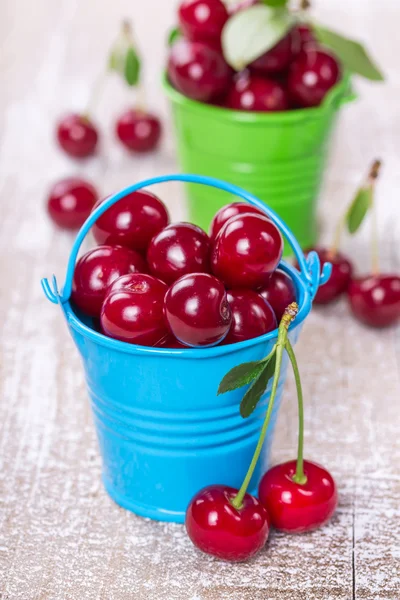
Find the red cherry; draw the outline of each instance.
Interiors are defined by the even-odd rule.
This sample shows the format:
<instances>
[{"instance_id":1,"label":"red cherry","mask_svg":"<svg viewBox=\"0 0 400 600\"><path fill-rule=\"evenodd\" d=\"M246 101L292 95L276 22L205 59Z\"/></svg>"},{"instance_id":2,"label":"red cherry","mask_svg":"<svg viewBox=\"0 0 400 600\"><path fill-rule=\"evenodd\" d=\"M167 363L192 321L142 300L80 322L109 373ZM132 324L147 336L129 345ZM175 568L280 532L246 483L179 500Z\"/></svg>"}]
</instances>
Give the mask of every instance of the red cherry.
<instances>
[{"instance_id":1,"label":"red cherry","mask_svg":"<svg viewBox=\"0 0 400 600\"><path fill-rule=\"evenodd\" d=\"M92 229L96 241L100 244L112 244L126 246L141 252L145 252L153 236L169 223L169 217L166 207L158 197L147 191L141 190L132 193L123 198L110 208L98 218ZM94 208L98 208L102 201L99 201Z\"/></svg>"},{"instance_id":2,"label":"red cherry","mask_svg":"<svg viewBox=\"0 0 400 600\"><path fill-rule=\"evenodd\" d=\"M209 260L210 246L210 241L206 233L200 228L190 223L177 223L167 226L162 230L152 239L147 252L147 261L152 274L169 284L173 283L180 277L186 274L196 272L209 272L210 268Z\"/></svg>"},{"instance_id":3,"label":"red cherry","mask_svg":"<svg viewBox=\"0 0 400 600\"><path fill-rule=\"evenodd\" d=\"M324 285L320 286L314 299L315 304L328 304L345 292L349 284L352 272L352 263L341 253L336 251L333 255L331 250L321 248L314 248L320 258L321 268L325 262L330 262L332 265L332 272L330 278ZM308 255L309 251L305 253Z\"/></svg>"},{"instance_id":4,"label":"red cherry","mask_svg":"<svg viewBox=\"0 0 400 600\"><path fill-rule=\"evenodd\" d=\"M278 269L271 275L271 276L267 284L258 291L258 292L271 306L276 316L277 322L280 322L286 308L291 303L296 301L296 293L294 284L291 278L284 272Z\"/></svg>"},{"instance_id":5,"label":"red cherry","mask_svg":"<svg viewBox=\"0 0 400 600\"><path fill-rule=\"evenodd\" d=\"M280 40L276 45L252 62L249 66L251 70L264 75L272 75L284 71L289 65L298 52L300 44L300 38L296 32L290 31L287 35Z\"/></svg>"},{"instance_id":6,"label":"red cherry","mask_svg":"<svg viewBox=\"0 0 400 600\"><path fill-rule=\"evenodd\" d=\"M137 109L127 109L118 119L116 125L116 134L124 146L126 146L129 150L140 153L154 150L158 144L161 134L161 125L159 120L156 116Z\"/></svg>"},{"instance_id":7,"label":"red cherry","mask_svg":"<svg viewBox=\"0 0 400 600\"><path fill-rule=\"evenodd\" d=\"M77 177L70 177L61 180L54 184L50 191L47 202L47 207L48 213L52 220L59 226L66 229L77 229L85 222L98 198L97 190L89 182Z\"/></svg>"},{"instance_id":8,"label":"red cherry","mask_svg":"<svg viewBox=\"0 0 400 600\"><path fill-rule=\"evenodd\" d=\"M228 13L226 8L221 0L184 0L180 6L178 11L180 29L187 38L193 41L219 40L223 28L228 18Z\"/></svg>"},{"instance_id":9,"label":"red cherry","mask_svg":"<svg viewBox=\"0 0 400 600\"><path fill-rule=\"evenodd\" d=\"M372 327L381 328L395 324L400 318L400 277L395 275L375 275L351 280L348 289L348 296L351 310L355 317L364 323Z\"/></svg>"},{"instance_id":10,"label":"red cherry","mask_svg":"<svg viewBox=\"0 0 400 600\"><path fill-rule=\"evenodd\" d=\"M293 481L293 477L296 471L296 460L277 465L264 474L259 486L259 499L268 512L272 525L279 530L291 533L300 533L312 530L321 526L331 518L337 506L337 492L335 483L330 473L318 464L304 460L304 472L308 481L304 484L299 484Z\"/></svg>"},{"instance_id":11,"label":"red cherry","mask_svg":"<svg viewBox=\"0 0 400 600\"><path fill-rule=\"evenodd\" d=\"M158 347L176 349L188 349L187 345L183 344L172 335L173 334L168 333L165 337L160 340L155 346Z\"/></svg>"},{"instance_id":12,"label":"red cherry","mask_svg":"<svg viewBox=\"0 0 400 600\"><path fill-rule=\"evenodd\" d=\"M283 87L276 81L245 73L236 78L228 93L225 104L229 108L235 110L242 110L263 112L278 111L282 111L288 109L288 102L286 93Z\"/></svg>"},{"instance_id":13,"label":"red cherry","mask_svg":"<svg viewBox=\"0 0 400 600\"><path fill-rule=\"evenodd\" d=\"M248 213L253 213L260 214L265 216L265 213L261 210L245 202L235 202L226 205L221 208L215 215L212 221L210 228L210 238L214 240L222 227L230 218L239 214Z\"/></svg>"},{"instance_id":14,"label":"red cherry","mask_svg":"<svg viewBox=\"0 0 400 600\"><path fill-rule=\"evenodd\" d=\"M220 281L211 275L203 273L191 273L182 277L173 283L166 294L164 308L165 316L171 333L181 342L190 346L205 346L215 344L223 339L227 333L232 321L232 315L224 287Z\"/></svg>"},{"instance_id":15,"label":"red cherry","mask_svg":"<svg viewBox=\"0 0 400 600\"><path fill-rule=\"evenodd\" d=\"M215 241L211 256L212 272L230 288L256 288L266 284L270 276L278 265L282 255L283 247L282 237L277 227L266 217L260 215L247 213L230 218L221 229Z\"/></svg>"},{"instance_id":16,"label":"red cherry","mask_svg":"<svg viewBox=\"0 0 400 600\"><path fill-rule=\"evenodd\" d=\"M249 290L232 290L227 293L227 297L232 313L232 323L228 333L222 344L231 344L254 338L274 330L277 326L277 321L272 308L260 295L253 291Z\"/></svg>"},{"instance_id":17,"label":"red cherry","mask_svg":"<svg viewBox=\"0 0 400 600\"><path fill-rule=\"evenodd\" d=\"M168 74L171 81L175 88L187 97L200 101L206 102L224 92L229 82L230 76L230 70L220 53L214 50L209 46L199 42L190 42L181 38L172 46L168 64Z\"/></svg>"},{"instance_id":18,"label":"red cherry","mask_svg":"<svg viewBox=\"0 0 400 600\"><path fill-rule=\"evenodd\" d=\"M57 138L60 145L67 154L76 158L83 158L94 154L98 140L98 134L95 126L87 117L77 114L69 114L62 119L58 124L57 129Z\"/></svg>"},{"instance_id":19,"label":"red cherry","mask_svg":"<svg viewBox=\"0 0 400 600\"><path fill-rule=\"evenodd\" d=\"M227 561L244 561L250 558L263 548L268 538L269 530L269 521L267 512L258 500L249 494L245 494L242 506L239 510L230 503L237 493L236 489L223 485L213 485L203 489L191 500L186 512L186 530L193 544L202 551Z\"/></svg>"},{"instance_id":20,"label":"red cherry","mask_svg":"<svg viewBox=\"0 0 400 600\"><path fill-rule=\"evenodd\" d=\"M154 346L168 334L163 314L163 307L165 294L168 288L166 284L150 275L139 273L132 273L116 280L107 291L101 311L101 326L106 335L119 340L144 346Z\"/></svg>"},{"instance_id":21,"label":"red cherry","mask_svg":"<svg viewBox=\"0 0 400 600\"><path fill-rule=\"evenodd\" d=\"M90 250L79 259L75 267L72 290L72 300L81 310L91 316L96 317L100 315L101 308L108 286L117 278L128 273L143 272L147 271L146 265L142 257L134 251L121 247L116 247L104 245Z\"/></svg>"},{"instance_id":22,"label":"red cherry","mask_svg":"<svg viewBox=\"0 0 400 600\"><path fill-rule=\"evenodd\" d=\"M292 63L289 70L287 85L289 94L292 100L301 107L311 107L319 105L327 93L337 82L340 78L341 74L340 66L334 56L324 49L319 48L315 46L307 46L301 53Z\"/></svg>"},{"instance_id":23,"label":"red cherry","mask_svg":"<svg viewBox=\"0 0 400 600\"><path fill-rule=\"evenodd\" d=\"M317 41L314 35L310 26L304 23L299 23L294 27L292 31L294 37L297 37L298 41L298 54L310 44L316 45Z\"/></svg>"}]
</instances>

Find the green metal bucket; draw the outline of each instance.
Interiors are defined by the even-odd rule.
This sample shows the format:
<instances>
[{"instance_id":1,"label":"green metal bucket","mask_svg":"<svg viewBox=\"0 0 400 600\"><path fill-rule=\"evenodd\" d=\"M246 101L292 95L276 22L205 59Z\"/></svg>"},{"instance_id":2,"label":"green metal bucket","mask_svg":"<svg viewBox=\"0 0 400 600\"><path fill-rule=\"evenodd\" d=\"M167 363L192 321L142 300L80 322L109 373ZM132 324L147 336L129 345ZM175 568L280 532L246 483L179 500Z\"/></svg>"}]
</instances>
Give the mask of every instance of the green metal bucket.
<instances>
[{"instance_id":1,"label":"green metal bucket","mask_svg":"<svg viewBox=\"0 0 400 600\"><path fill-rule=\"evenodd\" d=\"M349 77L345 76L329 93L320 107L275 113L266 113L234 111L194 101L177 92L164 76L164 89L171 102L177 137L179 158L183 172L215 177L237 185L253 194L278 213L292 231L303 249L314 245L317 238L316 203L325 166L328 145L338 110L342 105L355 97L351 90ZM220 190L187 184L189 220L207 230L216 211L234 198Z\"/></svg>"}]
</instances>

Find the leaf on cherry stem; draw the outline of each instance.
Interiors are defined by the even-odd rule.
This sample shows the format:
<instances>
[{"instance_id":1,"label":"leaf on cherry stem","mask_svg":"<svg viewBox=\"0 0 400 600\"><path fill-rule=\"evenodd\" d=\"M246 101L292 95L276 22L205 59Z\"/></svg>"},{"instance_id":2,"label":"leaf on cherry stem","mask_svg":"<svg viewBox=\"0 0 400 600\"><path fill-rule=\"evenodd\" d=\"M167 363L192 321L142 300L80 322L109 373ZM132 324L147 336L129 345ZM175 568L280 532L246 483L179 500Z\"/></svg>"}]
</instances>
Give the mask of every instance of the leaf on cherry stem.
<instances>
[{"instance_id":1,"label":"leaf on cherry stem","mask_svg":"<svg viewBox=\"0 0 400 600\"><path fill-rule=\"evenodd\" d=\"M362 187L357 191L356 195L347 212L346 217L346 222L349 233L354 234L360 227L368 211L372 204L373 198L373 190L371 185L366 187Z\"/></svg>"},{"instance_id":2,"label":"leaf on cherry stem","mask_svg":"<svg viewBox=\"0 0 400 600\"><path fill-rule=\"evenodd\" d=\"M125 58L124 69L124 77L129 86L136 86L139 80L140 74L140 67L141 67L139 58L134 48L132 46L128 48Z\"/></svg>"},{"instance_id":3,"label":"leaf on cherry stem","mask_svg":"<svg viewBox=\"0 0 400 600\"><path fill-rule=\"evenodd\" d=\"M266 389L271 378L274 376L276 364L276 355L275 351L265 364L263 369L246 392L240 404L240 413L243 418L249 417L255 409Z\"/></svg>"},{"instance_id":4,"label":"leaf on cherry stem","mask_svg":"<svg viewBox=\"0 0 400 600\"><path fill-rule=\"evenodd\" d=\"M264 4L271 7L280 7L285 6L288 2L288 0L261 0L263 4Z\"/></svg>"},{"instance_id":5,"label":"leaf on cherry stem","mask_svg":"<svg viewBox=\"0 0 400 600\"><path fill-rule=\"evenodd\" d=\"M181 38L182 37L182 33L180 29L178 27L174 27L169 31L167 39L167 44L168 46L172 46L175 42L177 40Z\"/></svg>"},{"instance_id":6,"label":"leaf on cherry stem","mask_svg":"<svg viewBox=\"0 0 400 600\"><path fill-rule=\"evenodd\" d=\"M254 361L240 364L229 371L220 382L217 394L222 394L237 389L246 385L257 378L263 370L265 366L265 359L260 361Z\"/></svg>"}]
</instances>

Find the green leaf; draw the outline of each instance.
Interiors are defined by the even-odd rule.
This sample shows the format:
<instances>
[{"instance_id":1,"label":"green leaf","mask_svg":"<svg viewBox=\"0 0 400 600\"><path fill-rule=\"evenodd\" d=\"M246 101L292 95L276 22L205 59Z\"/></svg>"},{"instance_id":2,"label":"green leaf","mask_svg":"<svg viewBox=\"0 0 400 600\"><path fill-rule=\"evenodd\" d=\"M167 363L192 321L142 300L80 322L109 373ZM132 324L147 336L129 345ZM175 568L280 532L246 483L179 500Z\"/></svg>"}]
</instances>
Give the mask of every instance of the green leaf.
<instances>
[{"instance_id":1,"label":"green leaf","mask_svg":"<svg viewBox=\"0 0 400 600\"><path fill-rule=\"evenodd\" d=\"M171 29L168 35L167 42L168 46L172 46L176 40L182 37L182 33L180 29L176 27L172 29Z\"/></svg>"},{"instance_id":2,"label":"green leaf","mask_svg":"<svg viewBox=\"0 0 400 600\"><path fill-rule=\"evenodd\" d=\"M138 84L140 73L140 62L139 58L137 54L131 45L127 50L125 58L124 69L124 77L129 86L134 86Z\"/></svg>"},{"instance_id":3,"label":"green leaf","mask_svg":"<svg viewBox=\"0 0 400 600\"><path fill-rule=\"evenodd\" d=\"M331 30L319 25L314 24L313 29L319 41L334 51L334 52L346 68L350 71L371 80L378 81L384 81L384 76L367 52L365 48L359 42L345 37Z\"/></svg>"},{"instance_id":4,"label":"green leaf","mask_svg":"<svg viewBox=\"0 0 400 600\"><path fill-rule=\"evenodd\" d=\"M220 382L217 394L222 394L244 386L246 385L256 378L265 367L265 361L252 361L254 362L243 363L235 367L228 372Z\"/></svg>"},{"instance_id":5,"label":"green leaf","mask_svg":"<svg viewBox=\"0 0 400 600\"><path fill-rule=\"evenodd\" d=\"M285 6L288 2L288 0L262 0L262 3L268 6L273 7L280 7Z\"/></svg>"},{"instance_id":6,"label":"green leaf","mask_svg":"<svg viewBox=\"0 0 400 600\"><path fill-rule=\"evenodd\" d=\"M240 404L240 413L243 418L249 417L255 409L265 391L270 380L274 376L276 361L276 354L274 353L265 365L263 369L246 392Z\"/></svg>"},{"instance_id":7,"label":"green leaf","mask_svg":"<svg viewBox=\"0 0 400 600\"><path fill-rule=\"evenodd\" d=\"M346 221L349 233L354 234L359 228L372 203L372 187L368 186L359 189L353 201L348 210L346 217Z\"/></svg>"},{"instance_id":8,"label":"green leaf","mask_svg":"<svg viewBox=\"0 0 400 600\"><path fill-rule=\"evenodd\" d=\"M239 71L279 42L294 24L294 17L284 8L275 9L261 4L257 4L234 14L229 18L222 32L222 44L224 57L230 66Z\"/></svg>"}]
</instances>

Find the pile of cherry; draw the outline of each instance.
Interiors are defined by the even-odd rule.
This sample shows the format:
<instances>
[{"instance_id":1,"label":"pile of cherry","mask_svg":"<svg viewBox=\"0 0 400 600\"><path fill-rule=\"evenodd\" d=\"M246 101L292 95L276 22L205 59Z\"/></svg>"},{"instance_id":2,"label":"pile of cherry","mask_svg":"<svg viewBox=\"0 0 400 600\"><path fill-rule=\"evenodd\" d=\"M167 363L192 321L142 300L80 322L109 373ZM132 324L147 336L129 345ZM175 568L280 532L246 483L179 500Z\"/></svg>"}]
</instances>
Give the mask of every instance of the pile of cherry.
<instances>
[{"instance_id":1,"label":"pile of cherry","mask_svg":"<svg viewBox=\"0 0 400 600\"><path fill-rule=\"evenodd\" d=\"M84 314L99 320L101 331L107 336L130 343L156 347L183 348L235 343L259 336L276 329L287 305L295 300L295 287L290 277L277 268L282 255L283 241L279 230L262 212L246 203L235 202L224 207L214 216L209 237L200 227L184 222L170 224L167 210L159 198L147 191L137 191L130 194L105 211L98 219L92 229L94 237L100 245L90 250L79 259L75 268L72 295L73 302Z\"/></svg>"}]
</instances>

